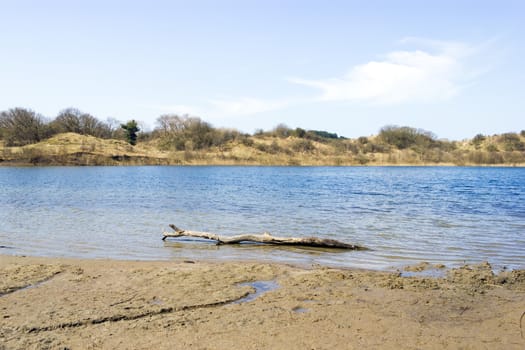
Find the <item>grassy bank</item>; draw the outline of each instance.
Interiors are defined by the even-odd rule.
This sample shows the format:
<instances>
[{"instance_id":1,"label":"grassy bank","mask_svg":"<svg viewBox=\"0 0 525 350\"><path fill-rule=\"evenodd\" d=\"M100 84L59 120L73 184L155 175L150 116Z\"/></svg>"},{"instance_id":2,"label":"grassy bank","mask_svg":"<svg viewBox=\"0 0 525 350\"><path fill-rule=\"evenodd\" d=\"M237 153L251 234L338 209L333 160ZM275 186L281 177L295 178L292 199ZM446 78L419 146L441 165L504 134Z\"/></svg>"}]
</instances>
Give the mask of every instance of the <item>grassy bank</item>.
<instances>
[{"instance_id":1,"label":"grassy bank","mask_svg":"<svg viewBox=\"0 0 525 350\"><path fill-rule=\"evenodd\" d=\"M440 139L432 132L411 127L390 125L382 127L376 135L351 139L326 131L297 128L293 129L281 124L268 131L258 130L252 135L233 129L217 128L197 117L172 115L162 115L157 119L155 129L144 132L134 119L123 124L114 120L101 121L91 115L72 108L61 111L55 119L48 119L33 111L21 108L15 108L0 113L0 164L7 165L297 165L468 165L521 166L525 164L525 130L490 136L479 134L468 140L456 141Z\"/></svg>"},{"instance_id":2,"label":"grassy bank","mask_svg":"<svg viewBox=\"0 0 525 350\"><path fill-rule=\"evenodd\" d=\"M501 135L486 137L479 143L474 140L454 141L427 147L408 147L400 149L384 143L379 136L355 139L306 139L291 135L285 137L268 134L245 136L241 139L234 139L217 146L195 149L190 147L180 150L166 146L161 137L143 141L133 146L122 140L97 138L93 136L70 133L62 133L40 142L23 146L6 146L0 141L0 165L7 165L290 165L294 166L315 165L333 165L338 166L361 165L460 165L525 166L525 152L520 150L505 150L506 145ZM520 143L524 141L521 135Z\"/></svg>"}]
</instances>

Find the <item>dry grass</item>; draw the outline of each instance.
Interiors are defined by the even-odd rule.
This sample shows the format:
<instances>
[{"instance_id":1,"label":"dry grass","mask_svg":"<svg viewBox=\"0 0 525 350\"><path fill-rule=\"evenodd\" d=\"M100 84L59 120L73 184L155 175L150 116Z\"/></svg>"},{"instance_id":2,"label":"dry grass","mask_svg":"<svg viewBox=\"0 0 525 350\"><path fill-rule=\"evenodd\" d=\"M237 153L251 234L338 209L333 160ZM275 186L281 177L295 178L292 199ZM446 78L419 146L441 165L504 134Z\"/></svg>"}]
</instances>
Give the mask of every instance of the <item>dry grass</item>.
<instances>
[{"instance_id":1,"label":"dry grass","mask_svg":"<svg viewBox=\"0 0 525 350\"><path fill-rule=\"evenodd\" d=\"M167 156L153 148L146 145L136 146L132 146L125 142L120 140L109 140L101 139L91 136L81 135L73 133L63 133L55 136L39 143L20 147L4 147L0 148L3 155L4 163L27 164L60 165L103 165L132 164L165 164Z\"/></svg>"},{"instance_id":2,"label":"dry grass","mask_svg":"<svg viewBox=\"0 0 525 350\"><path fill-rule=\"evenodd\" d=\"M223 145L202 150L166 151L159 149L157 139L132 146L121 140L110 140L72 133L63 133L39 143L20 147L6 147L0 140L0 164L9 165L291 165L295 166L318 165L333 165L337 166L358 165L498 165L525 166L525 151L505 151L500 136L487 136L483 142L476 145L468 140L455 143L455 149L448 151L435 148L417 152L414 148L399 150L392 147L383 152L370 152L356 140L341 140L322 142L291 137L283 138L268 136L250 137L253 142L247 143L232 141ZM375 137L369 137L371 143L379 143Z\"/></svg>"}]
</instances>

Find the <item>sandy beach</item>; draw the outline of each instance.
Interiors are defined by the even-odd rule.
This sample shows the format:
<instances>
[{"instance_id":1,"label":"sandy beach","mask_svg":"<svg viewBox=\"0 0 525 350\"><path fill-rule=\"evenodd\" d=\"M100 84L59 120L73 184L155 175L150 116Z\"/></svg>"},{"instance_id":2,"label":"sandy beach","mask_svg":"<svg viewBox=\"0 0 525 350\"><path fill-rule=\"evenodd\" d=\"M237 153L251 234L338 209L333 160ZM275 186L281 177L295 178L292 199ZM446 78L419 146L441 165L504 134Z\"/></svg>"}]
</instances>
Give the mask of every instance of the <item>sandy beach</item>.
<instances>
[{"instance_id":1,"label":"sandy beach","mask_svg":"<svg viewBox=\"0 0 525 350\"><path fill-rule=\"evenodd\" d=\"M65 259L4 256L0 256L0 349L320 349L524 349L525 342L521 317L525 311L525 271L511 271L494 274L490 265L483 264L448 270L441 278L420 277L403 277L401 273L335 269L318 266L302 267L252 262L233 262L165 261L160 262ZM417 271L430 267L422 264L407 269Z\"/></svg>"}]
</instances>

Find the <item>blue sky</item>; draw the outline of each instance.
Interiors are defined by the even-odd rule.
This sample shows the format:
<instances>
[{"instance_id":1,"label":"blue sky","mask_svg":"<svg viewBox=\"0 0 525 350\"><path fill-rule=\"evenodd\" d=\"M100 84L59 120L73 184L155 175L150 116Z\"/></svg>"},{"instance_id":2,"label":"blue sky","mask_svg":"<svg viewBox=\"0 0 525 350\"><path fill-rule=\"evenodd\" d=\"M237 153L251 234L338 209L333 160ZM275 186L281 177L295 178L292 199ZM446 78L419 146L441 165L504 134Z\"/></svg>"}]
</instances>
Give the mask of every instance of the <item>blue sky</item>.
<instances>
[{"instance_id":1,"label":"blue sky","mask_svg":"<svg viewBox=\"0 0 525 350\"><path fill-rule=\"evenodd\" d=\"M259 128L269 129L280 123L293 127L331 131L349 137L373 135L384 125L406 125L433 131L438 137L459 140L480 133L489 134L524 130L525 80L525 1L272 1L97 1L47 1L0 0L0 110L26 106L52 119L64 108L75 107L102 120L111 117L123 121L136 118L152 129L159 115L172 113L198 116L218 127L230 127L251 133Z\"/></svg>"}]
</instances>

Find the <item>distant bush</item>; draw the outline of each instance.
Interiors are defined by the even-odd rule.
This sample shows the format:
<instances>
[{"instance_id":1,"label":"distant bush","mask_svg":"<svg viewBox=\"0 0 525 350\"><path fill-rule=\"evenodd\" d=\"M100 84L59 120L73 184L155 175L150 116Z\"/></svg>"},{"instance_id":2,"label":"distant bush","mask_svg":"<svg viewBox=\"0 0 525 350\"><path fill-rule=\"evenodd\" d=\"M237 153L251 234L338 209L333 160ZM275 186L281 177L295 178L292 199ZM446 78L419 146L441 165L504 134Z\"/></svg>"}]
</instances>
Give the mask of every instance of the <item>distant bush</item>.
<instances>
[{"instance_id":1,"label":"distant bush","mask_svg":"<svg viewBox=\"0 0 525 350\"><path fill-rule=\"evenodd\" d=\"M370 142L367 143L360 146L362 152L365 153L387 153L390 151L390 147L386 144L382 143Z\"/></svg>"},{"instance_id":2,"label":"distant bush","mask_svg":"<svg viewBox=\"0 0 525 350\"><path fill-rule=\"evenodd\" d=\"M254 134L255 137L264 136L286 138L291 136L299 138L303 138L319 142L326 142L327 140L344 139L343 137L339 137L336 133L326 132L328 131L312 130L306 130L301 128L291 129L287 125L280 123L270 131L266 132L261 129L257 129Z\"/></svg>"},{"instance_id":3,"label":"distant bush","mask_svg":"<svg viewBox=\"0 0 525 350\"><path fill-rule=\"evenodd\" d=\"M306 130L303 129L298 127L292 133L293 136L300 138L304 138L306 134Z\"/></svg>"},{"instance_id":4,"label":"distant bush","mask_svg":"<svg viewBox=\"0 0 525 350\"><path fill-rule=\"evenodd\" d=\"M278 145L278 144L275 140L269 145L262 143L257 143L255 144L255 148L262 152L268 153L271 154L285 153L284 149Z\"/></svg>"},{"instance_id":5,"label":"distant bush","mask_svg":"<svg viewBox=\"0 0 525 350\"><path fill-rule=\"evenodd\" d=\"M433 147L435 148L445 152L451 152L457 149L459 147L458 146L457 142L453 141L441 140L436 140L435 142L434 140Z\"/></svg>"},{"instance_id":6,"label":"distant bush","mask_svg":"<svg viewBox=\"0 0 525 350\"><path fill-rule=\"evenodd\" d=\"M476 147L474 148L479 149L480 146L486 138L485 136L481 134L477 134L471 141L471 143Z\"/></svg>"},{"instance_id":7,"label":"distant bush","mask_svg":"<svg viewBox=\"0 0 525 350\"><path fill-rule=\"evenodd\" d=\"M486 146L486 150L489 152L498 152L498 147L494 144L491 143Z\"/></svg>"},{"instance_id":8,"label":"distant bush","mask_svg":"<svg viewBox=\"0 0 525 350\"><path fill-rule=\"evenodd\" d=\"M362 136L357 139L358 143L364 145L368 143L369 141L367 137L363 136Z\"/></svg>"},{"instance_id":9,"label":"distant bush","mask_svg":"<svg viewBox=\"0 0 525 350\"><path fill-rule=\"evenodd\" d=\"M241 144L246 145L244 146L250 147L254 146L254 142L255 143L253 139L245 135L240 138L240 140Z\"/></svg>"},{"instance_id":10,"label":"distant bush","mask_svg":"<svg viewBox=\"0 0 525 350\"><path fill-rule=\"evenodd\" d=\"M434 134L425 130L408 127L390 126L385 126L380 130L379 137L382 140L386 143L394 146L400 149L405 149L413 146L428 147L434 143L436 138Z\"/></svg>"},{"instance_id":11,"label":"distant bush","mask_svg":"<svg viewBox=\"0 0 525 350\"><path fill-rule=\"evenodd\" d=\"M299 139L293 142L291 147L293 151L297 152L306 153L315 150L315 146L311 140Z\"/></svg>"},{"instance_id":12,"label":"distant bush","mask_svg":"<svg viewBox=\"0 0 525 350\"><path fill-rule=\"evenodd\" d=\"M247 136L234 129L216 129L210 124L197 117L170 115L163 115L157 119L157 127L154 132L160 140L160 146L165 149L186 150L191 145L191 150L197 150L217 146L221 146L231 141L238 140L247 144L251 142L247 140Z\"/></svg>"},{"instance_id":13,"label":"distant bush","mask_svg":"<svg viewBox=\"0 0 525 350\"><path fill-rule=\"evenodd\" d=\"M359 146L353 143L349 142L344 142L346 143L343 143L345 150L354 154L358 154L360 150Z\"/></svg>"},{"instance_id":14,"label":"distant bush","mask_svg":"<svg viewBox=\"0 0 525 350\"><path fill-rule=\"evenodd\" d=\"M303 138L318 142L325 143L329 141L338 140L339 138L337 134L336 133L332 133L325 131L313 130L309 130L304 133Z\"/></svg>"},{"instance_id":15,"label":"distant bush","mask_svg":"<svg viewBox=\"0 0 525 350\"><path fill-rule=\"evenodd\" d=\"M291 136L293 132L287 125L283 124L279 124L271 131L272 136L280 137L281 138L285 138Z\"/></svg>"},{"instance_id":16,"label":"distant bush","mask_svg":"<svg viewBox=\"0 0 525 350\"><path fill-rule=\"evenodd\" d=\"M514 151L525 151L525 143L521 141L520 136L516 133L506 133L499 136L499 142L503 143L504 150L509 152Z\"/></svg>"},{"instance_id":17,"label":"distant bush","mask_svg":"<svg viewBox=\"0 0 525 350\"><path fill-rule=\"evenodd\" d=\"M331 139L338 139L338 137L337 133L331 133L326 131L310 130L309 129L308 133L316 136L320 138Z\"/></svg>"},{"instance_id":18,"label":"distant bush","mask_svg":"<svg viewBox=\"0 0 525 350\"><path fill-rule=\"evenodd\" d=\"M112 138L114 129L109 124L102 122L93 116L87 113L84 113L74 108L67 108L59 113L57 117L51 122L50 126L54 133L72 132L84 135L89 135L101 138Z\"/></svg>"},{"instance_id":19,"label":"distant bush","mask_svg":"<svg viewBox=\"0 0 525 350\"><path fill-rule=\"evenodd\" d=\"M45 122L44 118L40 115L30 110L21 108L16 108L0 113L0 133L5 142L5 146L21 146L37 142L49 136L50 131Z\"/></svg>"},{"instance_id":20,"label":"distant bush","mask_svg":"<svg viewBox=\"0 0 525 350\"><path fill-rule=\"evenodd\" d=\"M121 124L121 128L125 130L126 135L126 139L130 145L135 145L137 141L137 134L140 130L136 121L134 120L130 120L125 124Z\"/></svg>"}]
</instances>

